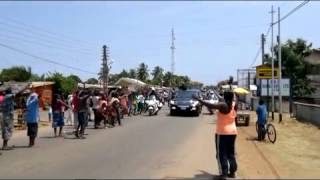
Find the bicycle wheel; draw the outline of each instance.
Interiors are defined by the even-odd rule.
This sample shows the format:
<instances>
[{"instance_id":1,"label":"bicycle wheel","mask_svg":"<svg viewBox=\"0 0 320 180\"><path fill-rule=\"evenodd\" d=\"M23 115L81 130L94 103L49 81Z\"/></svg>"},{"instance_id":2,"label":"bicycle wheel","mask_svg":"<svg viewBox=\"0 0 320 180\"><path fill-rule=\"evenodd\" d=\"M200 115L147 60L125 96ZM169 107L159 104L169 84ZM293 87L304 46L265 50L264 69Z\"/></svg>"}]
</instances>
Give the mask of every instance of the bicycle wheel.
<instances>
[{"instance_id":1,"label":"bicycle wheel","mask_svg":"<svg viewBox=\"0 0 320 180\"><path fill-rule=\"evenodd\" d=\"M269 140L270 142L275 143L276 141L276 130L274 126L275 125L269 124L267 124L267 130L266 128L267 133L266 131Z\"/></svg>"}]
</instances>

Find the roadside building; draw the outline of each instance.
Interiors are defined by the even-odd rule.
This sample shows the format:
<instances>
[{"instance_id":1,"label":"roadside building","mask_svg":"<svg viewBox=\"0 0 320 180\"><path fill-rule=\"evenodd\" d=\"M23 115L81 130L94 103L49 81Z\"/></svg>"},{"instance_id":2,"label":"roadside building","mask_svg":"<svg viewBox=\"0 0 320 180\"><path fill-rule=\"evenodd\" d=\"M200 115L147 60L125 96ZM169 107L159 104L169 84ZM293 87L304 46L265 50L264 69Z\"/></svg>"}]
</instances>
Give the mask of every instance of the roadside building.
<instances>
[{"instance_id":1,"label":"roadside building","mask_svg":"<svg viewBox=\"0 0 320 180\"><path fill-rule=\"evenodd\" d=\"M54 82L48 81L42 81L40 82L31 82L30 87L30 89L35 90L35 91L41 98L39 100L39 107L43 109L46 109L46 105L51 104L52 100L53 88Z\"/></svg>"},{"instance_id":2,"label":"roadside building","mask_svg":"<svg viewBox=\"0 0 320 180\"><path fill-rule=\"evenodd\" d=\"M312 99L312 103L320 104L320 49L313 49L310 55L304 58L305 62L308 62L309 64L308 68L307 69L307 74L308 80L309 78L311 82L310 85L311 86L315 88L315 92L308 96L306 97Z\"/></svg>"}]
</instances>

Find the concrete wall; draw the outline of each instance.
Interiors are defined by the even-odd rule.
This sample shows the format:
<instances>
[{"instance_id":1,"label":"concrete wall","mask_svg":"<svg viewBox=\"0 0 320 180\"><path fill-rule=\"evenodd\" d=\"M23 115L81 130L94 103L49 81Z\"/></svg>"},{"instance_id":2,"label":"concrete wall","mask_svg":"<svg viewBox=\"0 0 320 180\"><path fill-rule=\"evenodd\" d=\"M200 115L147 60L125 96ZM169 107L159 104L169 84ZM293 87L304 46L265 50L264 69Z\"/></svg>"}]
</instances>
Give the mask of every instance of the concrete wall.
<instances>
[{"instance_id":1,"label":"concrete wall","mask_svg":"<svg viewBox=\"0 0 320 180\"><path fill-rule=\"evenodd\" d=\"M319 127L320 127L320 105L310 104L294 102L294 113L296 117L296 119L302 121L309 122Z\"/></svg>"}]
</instances>

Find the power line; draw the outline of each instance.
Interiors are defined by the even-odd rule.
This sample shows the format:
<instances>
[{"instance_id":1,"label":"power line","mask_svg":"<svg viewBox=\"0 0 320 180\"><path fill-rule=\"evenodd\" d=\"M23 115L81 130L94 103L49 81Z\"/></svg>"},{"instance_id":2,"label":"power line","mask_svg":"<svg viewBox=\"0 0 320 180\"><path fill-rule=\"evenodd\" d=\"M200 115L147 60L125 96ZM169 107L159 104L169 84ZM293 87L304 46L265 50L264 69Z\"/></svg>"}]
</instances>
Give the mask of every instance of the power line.
<instances>
[{"instance_id":1,"label":"power line","mask_svg":"<svg viewBox=\"0 0 320 180\"><path fill-rule=\"evenodd\" d=\"M250 66L249 67L249 68L253 67L253 66L256 62L261 52L261 47L260 45L255 56ZM270 25L266 33L264 34L266 34L265 37L266 38L269 34L271 30L271 25Z\"/></svg>"},{"instance_id":2,"label":"power line","mask_svg":"<svg viewBox=\"0 0 320 180\"><path fill-rule=\"evenodd\" d=\"M49 31L43 28L40 28L33 25L27 24L23 22L19 21L18 20L6 17L1 17L3 20L7 20L11 22L12 23L16 24L20 26L35 30L42 33L56 37L59 37L57 38L61 40L59 41L64 41L69 40L71 42L78 42L76 43L82 42L82 44L86 44L88 46L94 45L90 43L82 40L80 40L63 35L58 33Z\"/></svg>"},{"instance_id":3,"label":"power line","mask_svg":"<svg viewBox=\"0 0 320 180\"><path fill-rule=\"evenodd\" d=\"M62 48L66 48L73 51L77 51L78 53L85 54L91 54L91 55L95 54L89 51L84 50L80 50L80 49L76 47L66 46L61 44L54 41L39 37L34 34L29 34L25 32L27 31L20 32L20 31L8 29L7 27L3 28L3 27L0 29L5 29L10 31L7 31L11 34L12 34L16 35L15 39L23 37L23 38L27 38L26 37L33 40L38 41L44 42L50 44L50 46L53 46L54 43L55 47L57 47L61 49ZM17 35L20 36L22 37L18 37L17 37Z\"/></svg>"},{"instance_id":4,"label":"power line","mask_svg":"<svg viewBox=\"0 0 320 180\"><path fill-rule=\"evenodd\" d=\"M75 48L83 51L86 52L90 51L90 49L79 46L77 42L76 45L77 43L76 47L75 47L75 43L72 44L66 43L66 41L51 37L40 33L40 35L37 31L31 30L30 29L16 26L14 26L11 24L3 22L0 22L0 25L5 25L1 28L5 27L6 30L11 33L19 34L23 34L26 36L32 37L38 39L42 41L51 42L49 43L59 44L59 46L63 46L71 48Z\"/></svg>"},{"instance_id":5,"label":"power line","mask_svg":"<svg viewBox=\"0 0 320 180\"><path fill-rule=\"evenodd\" d=\"M14 40L26 43L33 44L43 47L46 47L52 49L52 48L65 51L70 53L70 51L78 52L79 53L86 54L90 55L88 54L90 53L80 52L74 49L67 49L62 46L55 46L51 44L42 43L34 41L28 39L20 38L15 36L11 36L5 35L0 34L0 37L5 38L10 40ZM93 56L93 53L92 54Z\"/></svg>"},{"instance_id":6,"label":"power line","mask_svg":"<svg viewBox=\"0 0 320 180\"><path fill-rule=\"evenodd\" d=\"M3 47L19 53L29 56L42 61L53 64L61 66L67 68L72 69L78 71L85 72L85 73L97 75L97 73L95 73L85 70L79 68L64 64L57 62L47 58L45 58L35 55L32 54L16 48L14 47L13 47L0 43L0 47L1 46Z\"/></svg>"},{"instance_id":7,"label":"power line","mask_svg":"<svg viewBox=\"0 0 320 180\"><path fill-rule=\"evenodd\" d=\"M253 66L257 60L261 52L261 47L259 47L257 52L252 63L251 64L249 68L253 67Z\"/></svg>"},{"instance_id":8,"label":"power line","mask_svg":"<svg viewBox=\"0 0 320 180\"><path fill-rule=\"evenodd\" d=\"M305 5L310 2L310 0L306 0L300 4L293 9L279 20L272 24L274 25L282 21L288 17L301 8Z\"/></svg>"}]
</instances>

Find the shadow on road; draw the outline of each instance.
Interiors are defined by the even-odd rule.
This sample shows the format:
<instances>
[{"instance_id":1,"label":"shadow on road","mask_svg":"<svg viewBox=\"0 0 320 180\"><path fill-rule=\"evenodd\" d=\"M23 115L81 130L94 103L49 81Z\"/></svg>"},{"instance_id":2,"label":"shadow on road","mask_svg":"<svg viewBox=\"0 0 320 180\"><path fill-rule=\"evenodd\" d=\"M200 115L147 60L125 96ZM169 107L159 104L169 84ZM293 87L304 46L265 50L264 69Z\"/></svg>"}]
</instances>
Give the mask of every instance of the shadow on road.
<instances>
[{"instance_id":1,"label":"shadow on road","mask_svg":"<svg viewBox=\"0 0 320 180\"><path fill-rule=\"evenodd\" d=\"M199 173L194 175L194 176L190 178L186 178L172 177L166 177L163 179L177 179L181 180L186 179L184 180L196 179L211 180L218 180L221 178L218 175L212 174L202 170L198 170L199 172Z\"/></svg>"},{"instance_id":2,"label":"shadow on road","mask_svg":"<svg viewBox=\"0 0 320 180\"><path fill-rule=\"evenodd\" d=\"M206 113L201 113L204 115L211 116L216 114Z\"/></svg>"},{"instance_id":3,"label":"shadow on road","mask_svg":"<svg viewBox=\"0 0 320 180\"><path fill-rule=\"evenodd\" d=\"M55 139L59 137L49 136L43 136L38 138L45 139Z\"/></svg>"},{"instance_id":4,"label":"shadow on road","mask_svg":"<svg viewBox=\"0 0 320 180\"><path fill-rule=\"evenodd\" d=\"M13 147L14 149L19 148L30 148L30 147L26 145L24 146L19 145L19 146L14 145Z\"/></svg>"},{"instance_id":5,"label":"shadow on road","mask_svg":"<svg viewBox=\"0 0 320 180\"><path fill-rule=\"evenodd\" d=\"M215 180L219 180L219 176L214 174L212 174L202 170L199 170L200 173L193 175L195 176L190 179L206 179Z\"/></svg>"}]
</instances>

